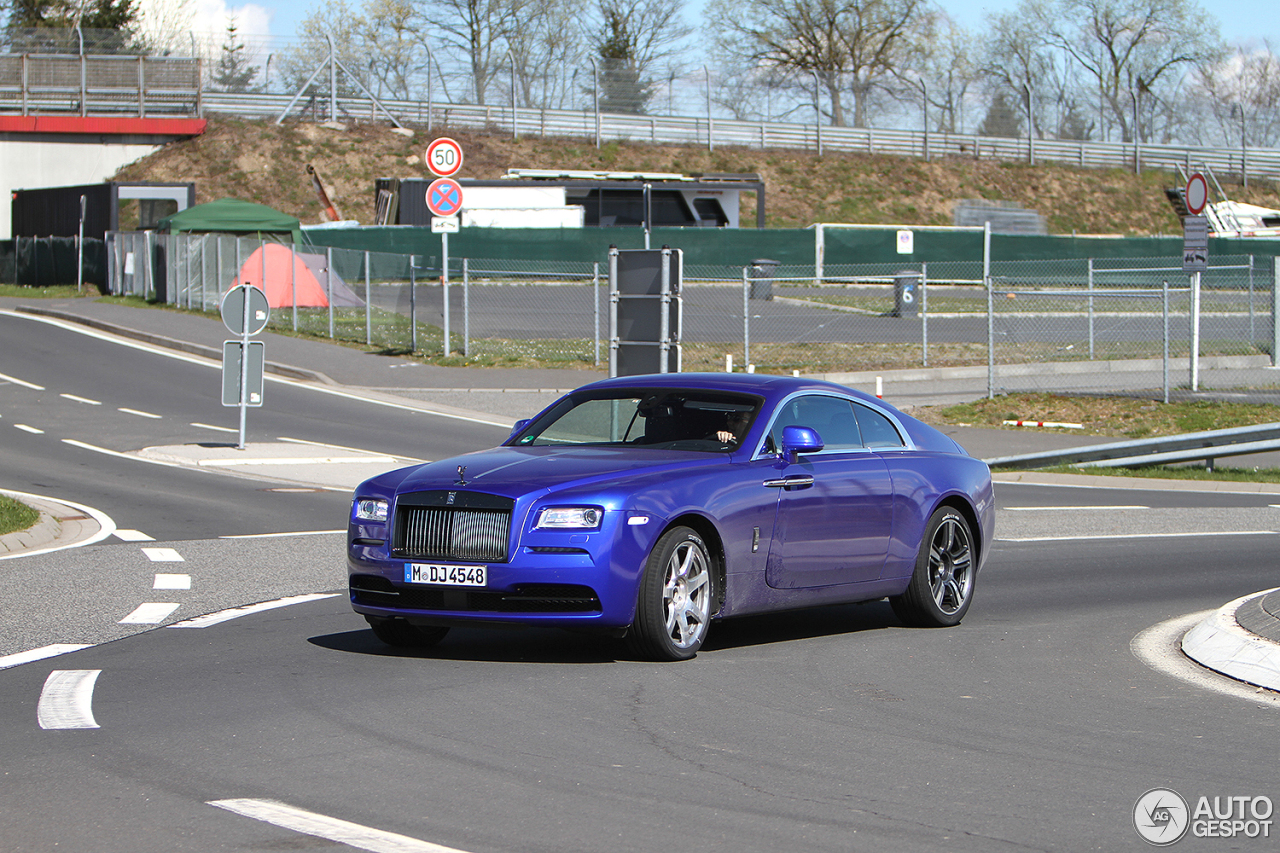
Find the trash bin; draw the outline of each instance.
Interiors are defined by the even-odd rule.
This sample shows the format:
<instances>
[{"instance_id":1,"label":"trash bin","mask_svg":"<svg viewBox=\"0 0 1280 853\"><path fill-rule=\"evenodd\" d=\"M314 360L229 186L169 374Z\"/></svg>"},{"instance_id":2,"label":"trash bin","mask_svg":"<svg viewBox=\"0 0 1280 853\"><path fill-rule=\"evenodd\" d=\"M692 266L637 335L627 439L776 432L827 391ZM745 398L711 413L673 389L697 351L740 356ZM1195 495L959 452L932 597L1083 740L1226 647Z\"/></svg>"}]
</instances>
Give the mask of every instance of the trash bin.
<instances>
[{"instance_id":1,"label":"trash bin","mask_svg":"<svg viewBox=\"0 0 1280 853\"><path fill-rule=\"evenodd\" d=\"M920 276L918 272L910 270L902 270L895 274L894 283L894 302L891 316L898 317L918 317L918 291Z\"/></svg>"},{"instance_id":2,"label":"trash bin","mask_svg":"<svg viewBox=\"0 0 1280 853\"><path fill-rule=\"evenodd\" d=\"M751 299L772 300L772 289L774 278L774 274L779 262L771 259L756 259L751 262L750 272L751 282L749 294Z\"/></svg>"}]
</instances>

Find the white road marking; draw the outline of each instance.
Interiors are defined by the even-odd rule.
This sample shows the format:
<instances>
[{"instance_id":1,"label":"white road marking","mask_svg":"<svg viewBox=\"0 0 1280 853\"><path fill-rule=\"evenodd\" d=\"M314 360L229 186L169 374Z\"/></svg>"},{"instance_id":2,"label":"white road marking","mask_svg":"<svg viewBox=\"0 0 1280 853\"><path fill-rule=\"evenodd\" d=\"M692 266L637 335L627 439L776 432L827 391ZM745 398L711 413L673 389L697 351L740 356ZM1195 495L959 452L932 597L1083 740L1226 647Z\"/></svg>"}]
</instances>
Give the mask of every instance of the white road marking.
<instances>
[{"instance_id":1,"label":"white road marking","mask_svg":"<svg viewBox=\"0 0 1280 853\"><path fill-rule=\"evenodd\" d=\"M246 817L304 834L343 844L373 853L465 853L460 850L398 834L372 828L298 808L277 801L258 799L225 799L208 801L209 805Z\"/></svg>"},{"instance_id":2,"label":"white road marking","mask_svg":"<svg viewBox=\"0 0 1280 853\"><path fill-rule=\"evenodd\" d=\"M170 548L141 548L142 552L147 558L153 562L182 562L186 560L174 549Z\"/></svg>"},{"instance_id":3,"label":"white road marking","mask_svg":"<svg viewBox=\"0 0 1280 853\"><path fill-rule=\"evenodd\" d=\"M196 465L200 467L210 467L227 468L243 466L273 466L335 464L351 463L362 464L393 464L397 461L394 457L382 455L373 455L358 457L297 457L275 458L271 457L197 460Z\"/></svg>"},{"instance_id":4,"label":"white road marking","mask_svg":"<svg viewBox=\"0 0 1280 853\"><path fill-rule=\"evenodd\" d=\"M1275 707L1280 701L1276 694L1247 685L1201 666L1190 659L1181 651L1180 644L1183 635L1216 611L1208 610L1173 618L1157 624L1136 635L1130 642L1130 650L1140 660L1153 669L1197 687Z\"/></svg>"},{"instance_id":5,"label":"white road marking","mask_svg":"<svg viewBox=\"0 0 1280 853\"><path fill-rule=\"evenodd\" d=\"M93 445L73 439L62 439L62 442L73 446L119 458L145 462L166 467L190 470L190 467L167 461L128 454Z\"/></svg>"},{"instance_id":6,"label":"white road marking","mask_svg":"<svg viewBox=\"0 0 1280 853\"><path fill-rule=\"evenodd\" d=\"M23 424L14 424L15 428L36 435L44 434L44 430L43 430Z\"/></svg>"},{"instance_id":7,"label":"white road marking","mask_svg":"<svg viewBox=\"0 0 1280 853\"><path fill-rule=\"evenodd\" d=\"M158 590L168 590L191 589L191 576L188 574L174 574L158 573L154 575L153 589Z\"/></svg>"},{"instance_id":8,"label":"white road marking","mask_svg":"<svg viewBox=\"0 0 1280 853\"><path fill-rule=\"evenodd\" d=\"M117 530L114 520L99 510L85 505L48 496L31 494L8 490L0 489L0 494L5 494L20 499L25 498L55 502L78 509L98 523L99 529L97 533L81 541L45 548L0 555L0 560L28 557L93 544L111 536Z\"/></svg>"},{"instance_id":9,"label":"white road marking","mask_svg":"<svg viewBox=\"0 0 1280 853\"><path fill-rule=\"evenodd\" d=\"M61 655L91 647L91 644L54 644L0 657L0 670Z\"/></svg>"},{"instance_id":10,"label":"white road marking","mask_svg":"<svg viewBox=\"0 0 1280 853\"><path fill-rule=\"evenodd\" d=\"M151 419L162 419L162 416L157 414L147 412L125 407L120 407L117 411L128 414Z\"/></svg>"},{"instance_id":11,"label":"white road marking","mask_svg":"<svg viewBox=\"0 0 1280 853\"><path fill-rule=\"evenodd\" d=\"M99 727L93 716L92 709L93 690L100 670L54 670L48 675L38 703L37 718L41 729L95 729Z\"/></svg>"},{"instance_id":12,"label":"white road marking","mask_svg":"<svg viewBox=\"0 0 1280 853\"><path fill-rule=\"evenodd\" d=\"M1113 506L1058 506L1014 507L1002 507L1001 511L1011 512L1058 511L1075 511L1098 510L1108 511L1123 510L1138 510L1151 509L1147 506L1137 505L1115 505Z\"/></svg>"},{"instance_id":13,"label":"white road marking","mask_svg":"<svg viewBox=\"0 0 1280 853\"><path fill-rule=\"evenodd\" d=\"M179 603L149 602L140 605L132 612L121 620L117 624L158 624L179 608Z\"/></svg>"},{"instance_id":14,"label":"white road marking","mask_svg":"<svg viewBox=\"0 0 1280 853\"><path fill-rule=\"evenodd\" d=\"M219 426L196 422L192 422L190 425L194 427L229 433L238 433L238 429Z\"/></svg>"},{"instance_id":15,"label":"white road marking","mask_svg":"<svg viewBox=\"0 0 1280 853\"><path fill-rule=\"evenodd\" d=\"M94 400L76 395L67 393L61 393L59 396L66 399L86 404L97 406L102 404L100 401Z\"/></svg>"},{"instance_id":16,"label":"white road marking","mask_svg":"<svg viewBox=\"0 0 1280 853\"><path fill-rule=\"evenodd\" d=\"M132 542L145 541L154 541L154 538L140 531L131 529L117 529L114 534L118 538L124 541Z\"/></svg>"},{"instance_id":17,"label":"white road marking","mask_svg":"<svg viewBox=\"0 0 1280 853\"><path fill-rule=\"evenodd\" d=\"M3 381L11 383L34 390L42 391L47 389L43 386L39 385L15 378L2 373L0 373L0 381Z\"/></svg>"},{"instance_id":18,"label":"white road marking","mask_svg":"<svg viewBox=\"0 0 1280 853\"><path fill-rule=\"evenodd\" d=\"M170 628L205 628L248 615L297 604L337 597L339 593L317 593L299 595L230 609L197 617L166 626Z\"/></svg>"},{"instance_id":19,"label":"white road marking","mask_svg":"<svg viewBox=\"0 0 1280 853\"><path fill-rule=\"evenodd\" d=\"M312 441L281 436L277 439L282 442L335 449L359 453L372 454L375 453L362 448L357 448ZM423 459L418 459L411 457L397 457L413 463L421 464L430 461Z\"/></svg>"},{"instance_id":20,"label":"white road marking","mask_svg":"<svg viewBox=\"0 0 1280 853\"><path fill-rule=\"evenodd\" d=\"M1230 536L1275 535L1278 531L1270 530L1259 530L1255 531L1219 531L1164 533L1123 534L1105 535L1079 535L1044 537L1007 538L997 537L997 541L1006 542L1039 542L1072 541L1122 540L1131 539L1205 537Z\"/></svg>"},{"instance_id":21,"label":"white road marking","mask_svg":"<svg viewBox=\"0 0 1280 853\"><path fill-rule=\"evenodd\" d=\"M221 539L250 539L283 538L299 536L310 536L346 533L346 529L337 529L333 530L304 531L296 532L269 533L257 534L225 535L218 537Z\"/></svg>"}]
</instances>

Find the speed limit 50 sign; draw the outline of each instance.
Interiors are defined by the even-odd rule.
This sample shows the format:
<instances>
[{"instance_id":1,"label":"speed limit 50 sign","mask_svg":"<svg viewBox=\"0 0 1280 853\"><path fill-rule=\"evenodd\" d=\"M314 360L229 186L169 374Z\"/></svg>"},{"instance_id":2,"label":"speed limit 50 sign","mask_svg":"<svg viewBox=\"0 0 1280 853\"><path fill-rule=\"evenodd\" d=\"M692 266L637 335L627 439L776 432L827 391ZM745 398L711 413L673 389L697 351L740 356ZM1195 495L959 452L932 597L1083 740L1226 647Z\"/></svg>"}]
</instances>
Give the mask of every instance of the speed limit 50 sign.
<instances>
[{"instance_id":1,"label":"speed limit 50 sign","mask_svg":"<svg viewBox=\"0 0 1280 853\"><path fill-rule=\"evenodd\" d=\"M434 140L426 149L426 162L431 172L440 177L452 177L460 170L463 162L463 153L459 143L452 139L446 137Z\"/></svg>"}]
</instances>

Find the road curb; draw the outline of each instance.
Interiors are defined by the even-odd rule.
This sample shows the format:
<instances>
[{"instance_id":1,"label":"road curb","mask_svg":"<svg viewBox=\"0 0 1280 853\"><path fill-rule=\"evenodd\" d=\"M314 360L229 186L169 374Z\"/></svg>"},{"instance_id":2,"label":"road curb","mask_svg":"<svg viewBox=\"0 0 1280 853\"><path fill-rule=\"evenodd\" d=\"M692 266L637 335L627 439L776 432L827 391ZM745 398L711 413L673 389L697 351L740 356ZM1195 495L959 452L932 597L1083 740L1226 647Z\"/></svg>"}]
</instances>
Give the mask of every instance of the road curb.
<instances>
[{"instance_id":1,"label":"road curb","mask_svg":"<svg viewBox=\"0 0 1280 853\"><path fill-rule=\"evenodd\" d=\"M77 508L58 502L21 493L0 489L0 493L21 501L39 512L40 519L29 528L0 536L0 559L46 548L54 544L67 545L90 538L101 530L101 524Z\"/></svg>"},{"instance_id":2,"label":"road curb","mask_svg":"<svg viewBox=\"0 0 1280 853\"><path fill-rule=\"evenodd\" d=\"M1203 666L1240 681L1271 690L1280 691L1280 644L1260 636L1242 626L1236 617L1239 610L1277 590L1271 589L1241 597L1223 606L1188 632L1181 641L1182 651L1190 658Z\"/></svg>"},{"instance_id":3,"label":"road curb","mask_svg":"<svg viewBox=\"0 0 1280 853\"><path fill-rule=\"evenodd\" d=\"M1280 483L1258 483L1178 480L1079 474L1008 472L995 472L992 478L995 483L1123 489L1130 490L1199 492L1241 494L1280 494Z\"/></svg>"}]
</instances>

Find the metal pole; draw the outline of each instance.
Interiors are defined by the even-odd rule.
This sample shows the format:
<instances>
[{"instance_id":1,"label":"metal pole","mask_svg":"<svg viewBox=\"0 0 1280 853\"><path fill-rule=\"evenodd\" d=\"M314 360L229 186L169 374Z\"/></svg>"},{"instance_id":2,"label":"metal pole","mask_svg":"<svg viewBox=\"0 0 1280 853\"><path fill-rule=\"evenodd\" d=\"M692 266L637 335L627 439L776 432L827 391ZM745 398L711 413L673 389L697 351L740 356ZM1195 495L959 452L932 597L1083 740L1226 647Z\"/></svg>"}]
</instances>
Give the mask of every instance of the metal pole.
<instances>
[{"instance_id":1,"label":"metal pole","mask_svg":"<svg viewBox=\"0 0 1280 853\"><path fill-rule=\"evenodd\" d=\"M1034 166L1035 162L1034 137L1035 133L1034 126L1033 95L1029 81L1024 86L1027 96L1028 136L1028 151L1029 165Z\"/></svg>"},{"instance_id":2,"label":"metal pole","mask_svg":"<svg viewBox=\"0 0 1280 853\"><path fill-rule=\"evenodd\" d=\"M1089 258L1087 262L1087 287L1089 294L1087 301L1088 315L1088 330L1089 360L1095 359L1095 337L1094 298L1093 294L1094 286L1094 274L1093 259Z\"/></svg>"},{"instance_id":3,"label":"metal pole","mask_svg":"<svg viewBox=\"0 0 1280 853\"><path fill-rule=\"evenodd\" d=\"M599 349L600 341L600 300L599 285L600 281L599 266L598 261L593 263L593 274L592 287L594 322L593 361L594 366L598 367L600 363Z\"/></svg>"},{"instance_id":4,"label":"metal pole","mask_svg":"<svg viewBox=\"0 0 1280 853\"><path fill-rule=\"evenodd\" d=\"M928 367L928 319L927 296L927 262L922 262L920 280L920 303L922 327L922 367Z\"/></svg>"},{"instance_id":5,"label":"metal pole","mask_svg":"<svg viewBox=\"0 0 1280 853\"><path fill-rule=\"evenodd\" d=\"M415 255L410 255L410 263L409 267L410 277L410 310L411 332L411 352L415 353L418 351L417 338L416 305L416 292L415 259Z\"/></svg>"},{"instance_id":6,"label":"metal pole","mask_svg":"<svg viewBox=\"0 0 1280 853\"><path fill-rule=\"evenodd\" d=\"M993 399L995 395L994 316L994 302L990 269L990 222L986 221L984 225L983 248L983 279L987 292L988 358L988 398Z\"/></svg>"},{"instance_id":7,"label":"metal pole","mask_svg":"<svg viewBox=\"0 0 1280 853\"><path fill-rule=\"evenodd\" d=\"M1163 378L1163 402L1168 404L1170 396L1169 361L1169 305L1168 282L1166 278L1162 283L1162 312L1164 328L1163 337L1163 358L1162 362Z\"/></svg>"},{"instance_id":8,"label":"metal pole","mask_svg":"<svg viewBox=\"0 0 1280 853\"><path fill-rule=\"evenodd\" d=\"M815 90L815 130L818 156L822 156L821 115L820 92L820 83L817 71L813 70L812 72L814 80Z\"/></svg>"},{"instance_id":9,"label":"metal pole","mask_svg":"<svg viewBox=\"0 0 1280 853\"><path fill-rule=\"evenodd\" d=\"M1250 344L1252 344L1256 339L1254 300L1254 280L1253 275L1254 255L1250 254L1248 257L1248 280L1249 298L1248 302L1249 306Z\"/></svg>"},{"instance_id":10,"label":"metal pole","mask_svg":"<svg viewBox=\"0 0 1280 853\"><path fill-rule=\"evenodd\" d=\"M1280 352L1280 322L1277 322L1277 310L1280 306L1280 257L1273 257L1271 297L1271 344L1270 351L1272 367L1280 366L1278 359Z\"/></svg>"},{"instance_id":11,"label":"metal pole","mask_svg":"<svg viewBox=\"0 0 1280 853\"><path fill-rule=\"evenodd\" d=\"M749 267L744 266L742 275L743 279L743 289L742 293L743 305L743 363L744 371L750 362L749 349L749 335L750 317L749 300L750 284Z\"/></svg>"},{"instance_id":12,"label":"metal pole","mask_svg":"<svg viewBox=\"0 0 1280 853\"><path fill-rule=\"evenodd\" d=\"M1198 391L1199 373L1200 331L1201 273L1196 272L1191 275L1191 290L1192 306L1191 310L1192 334L1190 365L1190 375L1191 391Z\"/></svg>"},{"instance_id":13,"label":"metal pole","mask_svg":"<svg viewBox=\"0 0 1280 853\"><path fill-rule=\"evenodd\" d=\"M671 280L670 276L671 250L665 247L661 250L662 260L661 272L660 321L660 358L659 373L669 373L670 330Z\"/></svg>"},{"instance_id":14,"label":"metal pole","mask_svg":"<svg viewBox=\"0 0 1280 853\"><path fill-rule=\"evenodd\" d=\"M512 52L509 48L508 55L511 66L511 87L512 91L511 95L513 127L513 139L519 141L517 102L516 70L514 57Z\"/></svg>"},{"instance_id":15,"label":"metal pole","mask_svg":"<svg viewBox=\"0 0 1280 853\"><path fill-rule=\"evenodd\" d=\"M371 293L371 288L370 253L367 249L364 253L365 300L366 332L366 346L372 345Z\"/></svg>"},{"instance_id":16,"label":"metal pole","mask_svg":"<svg viewBox=\"0 0 1280 853\"><path fill-rule=\"evenodd\" d=\"M77 293L82 292L83 278L83 255L84 225L86 210L86 196L82 194L80 197L80 212L77 242Z\"/></svg>"},{"instance_id":17,"label":"metal pole","mask_svg":"<svg viewBox=\"0 0 1280 853\"><path fill-rule=\"evenodd\" d=\"M328 43L329 49L329 59L328 59L330 79L330 108L329 121L333 122L337 122L337 96L336 75L337 65L334 46L332 37L326 32L325 37Z\"/></svg>"},{"instance_id":18,"label":"metal pole","mask_svg":"<svg viewBox=\"0 0 1280 853\"><path fill-rule=\"evenodd\" d=\"M242 283L243 310L240 346L240 372L239 429L237 449L244 450L246 442L246 420L248 397L248 359L250 316L250 284Z\"/></svg>"},{"instance_id":19,"label":"metal pole","mask_svg":"<svg viewBox=\"0 0 1280 853\"><path fill-rule=\"evenodd\" d=\"M619 295L617 290L618 268L618 250L616 246L610 246L608 257L608 278L610 301L609 334L609 378L617 377L617 364L618 336L617 319ZM1280 268L1280 257L1277 263Z\"/></svg>"},{"instance_id":20,"label":"metal pole","mask_svg":"<svg viewBox=\"0 0 1280 853\"><path fill-rule=\"evenodd\" d=\"M708 151L714 151L712 108L710 84L709 71L704 63L704 71L706 91L707 124L708 128Z\"/></svg>"},{"instance_id":21,"label":"metal pole","mask_svg":"<svg viewBox=\"0 0 1280 853\"><path fill-rule=\"evenodd\" d=\"M593 97L595 124L595 147L600 150L601 144L601 121L599 99L599 82L598 67L595 57L590 57L593 70ZM611 376L616 375L611 369Z\"/></svg>"},{"instance_id":22,"label":"metal pole","mask_svg":"<svg viewBox=\"0 0 1280 853\"><path fill-rule=\"evenodd\" d=\"M450 316L448 270L449 263L448 246L448 232L442 232L442 249L443 259L441 280L443 291L443 357L449 357L451 353L450 346Z\"/></svg>"},{"instance_id":23,"label":"metal pole","mask_svg":"<svg viewBox=\"0 0 1280 853\"><path fill-rule=\"evenodd\" d=\"M334 313L332 291L332 274L333 260L332 256L333 252L332 247L326 248L326 294L328 305L329 338L334 339Z\"/></svg>"},{"instance_id":24,"label":"metal pole","mask_svg":"<svg viewBox=\"0 0 1280 853\"><path fill-rule=\"evenodd\" d=\"M470 354L469 315L470 317L469 304L469 259L463 257L462 262L463 290L463 303L464 315L463 319L464 329L463 354L466 359Z\"/></svg>"},{"instance_id":25,"label":"metal pole","mask_svg":"<svg viewBox=\"0 0 1280 853\"><path fill-rule=\"evenodd\" d=\"M291 242L290 247L290 284L292 308L292 319L293 331L297 332L298 316L298 310L296 288L296 266L297 262L296 245Z\"/></svg>"}]
</instances>

